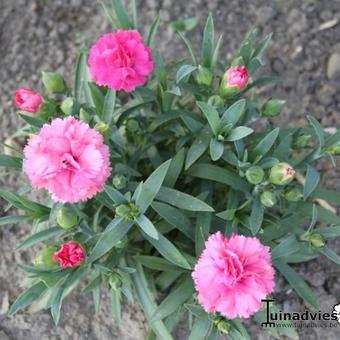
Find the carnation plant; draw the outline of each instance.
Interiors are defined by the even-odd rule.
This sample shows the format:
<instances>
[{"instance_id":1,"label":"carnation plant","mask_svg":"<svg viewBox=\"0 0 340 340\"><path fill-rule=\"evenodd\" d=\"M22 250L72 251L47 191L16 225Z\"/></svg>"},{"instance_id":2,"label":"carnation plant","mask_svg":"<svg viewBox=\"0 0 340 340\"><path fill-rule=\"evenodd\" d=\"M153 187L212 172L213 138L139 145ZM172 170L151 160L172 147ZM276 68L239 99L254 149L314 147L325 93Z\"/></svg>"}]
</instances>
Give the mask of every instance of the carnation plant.
<instances>
[{"instance_id":1,"label":"carnation plant","mask_svg":"<svg viewBox=\"0 0 340 340\"><path fill-rule=\"evenodd\" d=\"M31 235L17 246L18 251L33 247L36 254L30 263L17 264L27 275L28 287L11 306L12 315L33 304L37 308L50 308L55 324L59 321L63 301L74 288L80 287L87 298L92 295L96 312L100 312L100 303L103 290L107 290L112 300L112 311L117 321L121 320L121 303L139 303L150 326L148 339L172 339L171 332L187 313L191 339L215 339L219 332L235 339L250 338L242 321L251 317L260 322L267 318L262 300L273 296L277 275L282 275L308 308L319 308L312 291L296 271L296 264L312 260L321 255L340 265L340 257L327 246L327 241L340 235L340 219L328 202L340 203L340 194L320 188L317 161L324 157L335 163L333 157L340 154L340 132L328 134L313 116L307 116L306 127L275 127L273 118L279 115L285 103L279 99L258 97L255 90L278 79L262 75L259 70L264 63L263 55L272 35L257 40L255 31L250 32L241 44L239 52L230 63L219 56L222 37L215 38L213 19L209 16L204 27L201 52L195 51L185 32L185 22L173 25L188 51L188 58L165 65L154 44L159 18L152 23L148 35L142 36L138 30L134 0L131 15L119 0L112 0L112 7L103 6L113 26L113 31L100 37L89 50L81 49L76 67L74 89L60 75L49 71L42 74L43 94L29 89L17 89L15 100L20 116L26 123L14 136L25 136L26 143L23 152L5 144L6 153L0 156L0 165L25 173L30 184L13 193L1 189L0 196L21 214L1 217L0 223L5 225L27 220L32 226ZM274 336L297 337L293 328L269 328ZM28 197L39 189L46 189L39 202Z\"/></svg>"}]
</instances>

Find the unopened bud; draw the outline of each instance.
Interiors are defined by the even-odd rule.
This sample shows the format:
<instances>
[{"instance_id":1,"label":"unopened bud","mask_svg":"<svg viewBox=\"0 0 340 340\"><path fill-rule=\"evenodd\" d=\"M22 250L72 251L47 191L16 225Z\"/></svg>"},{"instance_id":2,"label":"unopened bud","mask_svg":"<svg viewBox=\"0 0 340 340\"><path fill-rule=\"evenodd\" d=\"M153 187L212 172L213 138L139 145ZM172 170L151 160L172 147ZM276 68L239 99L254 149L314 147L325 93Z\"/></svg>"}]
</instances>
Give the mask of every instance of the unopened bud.
<instances>
[{"instance_id":1,"label":"unopened bud","mask_svg":"<svg viewBox=\"0 0 340 340\"><path fill-rule=\"evenodd\" d=\"M115 291L121 287L121 280L118 274L116 273L112 274L111 274L108 283L109 281L109 285L111 289Z\"/></svg>"},{"instance_id":2,"label":"unopened bud","mask_svg":"<svg viewBox=\"0 0 340 340\"><path fill-rule=\"evenodd\" d=\"M121 217L126 221L132 221L139 215L139 211L136 205L135 204L130 202L131 203L126 204L122 204L117 206L115 210L115 213L116 217Z\"/></svg>"},{"instance_id":3,"label":"unopened bud","mask_svg":"<svg viewBox=\"0 0 340 340\"><path fill-rule=\"evenodd\" d=\"M216 323L215 324L218 330L222 335L226 335L229 334L230 328L230 324L225 320L223 319L221 320Z\"/></svg>"},{"instance_id":4,"label":"unopened bud","mask_svg":"<svg viewBox=\"0 0 340 340\"><path fill-rule=\"evenodd\" d=\"M256 185L262 182L264 178L264 170L259 166L251 166L246 172L246 177L249 183Z\"/></svg>"},{"instance_id":5,"label":"unopened bud","mask_svg":"<svg viewBox=\"0 0 340 340\"><path fill-rule=\"evenodd\" d=\"M32 262L36 266L42 266L48 269L52 269L52 268L56 267L57 263L53 258L54 255L58 248L57 246L50 246L39 251L36 255Z\"/></svg>"},{"instance_id":6,"label":"unopened bud","mask_svg":"<svg viewBox=\"0 0 340 340\"><path fill-rule=\"evenodd\" d=\"M285 163L279 163L271 168L270 170L269 177L269 182L275 185L286 185L290 183L294 178L295 172L294 170L289 164Z\"/></svg>"},{"instance_id":7,"label":"unopened bud","mask_svg":"<svg viewBox=\"0 0 340 340\"><path fill-rule=\"evenodd\" d=\"M285 101L284 100L274 99L269 99L264 105L262 108L262 114L267 117L274 117L279 115L280 114L285 103Z\"/></svg>"},{"instance_id":8,"label":"unopened bud","mask_svg":"<svg viewBox=\"0 0 340 340\"><path fill-rule=\"evenodd\" d=\"M42 81L44 85L48 92L53 93L64 93L66 90L66 85L63 77L60 75L56 73L52 72L42 72Z\"/></svg>"},{"instance_id":9,"label":"unopened bud","mask_svg":"<svg viewBox=\"0 0 340 340\"><path fill-rule=\"evenodd\" d=\"M284 194L284 198L288 201L293 202L297 202L302 199L303 195L300 189L296 188L292 188L294 189L289 190Z\"/></svg>"},{"instance_id":10,"label":"unopened bud","mask_svg":"<svg viewBox=\"0 0 340 340\"><path fill-rule=\"evenodd\" d=\"M103 122L99 122L95 124L94 129L101 133L102 134L103 134L109 130L109 125L107 123Z\"/></svg>"},{"instance_id":11,"label":"unopened bud","mask_svg":"<svg viewBox=\"0 0 340 340\"><path fill-rule=\"evenodd\" d=\"M67 115L71 115L73 113L74 107L76 103L74 99L70 97L68 98L66 98L62 103L60 107L64 114L65 113Z\"/></svg>"},{"instance_id":12,"label":"unopened bud","mask_svg":"<svg viewBox=\"0 0 340 340\"><path fill-rule=\"evenodd\" d=\"M211 71L207 68L200 65L199 64L196 79L196 80L199 85L210 86L211 86L213 79L213 75Z\"/></svg>"},{"instance_id":13,"label":"unopened bud","mask_svg":"<svg viewBox=\"0 0 340 340\"><path fill-rule=\"evenodd\" d=\"M126 177L125 176L121 174L116 174L118 175L115 175L112 181L113 185L116 189L120 190L126 187L128 181Z\"/></svg>"},{"instance_id":14,"label":"unopened bud","mask_svg":"<svg viewBox=\"0 0 340 340\"><path fill-rule=\"evenodd\" d=\"M328 153L334 156L339 156L340 154L340 143L338 143L333 145L328 148L327 149Z\"/></svg>"},{"instance_id":15,"label":"unopened bud","mask_svg":"<svg viewBox=\"0 0 340 340\"><path fill-rule=\"evenodd\" d=\"M140 126L138 121L135 119L129 119L126 124L126 129L130 132L134 133L140 130Z\"/></svg>"},{"instance_id":16,"label":"unopened bud","mask_svg":"<svg viewBox=\"0 0 340 340\"><path fill-rule=\"evenodd\" d=\"M220 86L219 93L222 97L228 97L233 96L246 87L248 83L249 78L248 69L244 66L233 66L227 70L223 76Z\"/></svg>"},{"instance_id":17,"label":"unopened bud","mask_svg":"<svg viewBox=\"0 0 340 340\"><path fill-rule=\"evenodd\" d=\"M262 205L266 207L273 207L277 202L277 198L275 192L269 191L267 190L263 192L260 197Z\"/></svg>"},{"instance_id":18,"label":"unopened bud","mask_svg":"<svg viewBox=\"0 0 340 340\"><path fill-rule=\"evenodd\" d=\"M321 235L316 233L312 233L309 238L310 243L315 247L318 248L323 247L325 244L325 242Z\"/></svg>"},{"instance_id":19,"label":"unopened bud","mask_svg":"<svg viewBox=\"0 0 340 340\"><path fill-rule=\"evenodd\" d=\"M60 227L64 229L69 229L75 226L78 222L78 216L76 212L70 208L68 207L63 207L58 211L57 216L57 222Z\"/></svg>"},{"instance_id":20,"label":"unopened bud","mask_svg":"<svg viewBox=\"0 0 340 340\"><path fill-rule=\"evenodd\" d=\"M85 110L82 107L79 112L79 118L83 121L87 123L89 123L91 119L91 115Z\"/></svg>"},{"instance_id":21,"label":"unopened bud","mask_svg":"<svg viewBox=\"0 0 340 340\"><path fill-rule=\"evenodd\" d=\"M307 145L310 140L312 136L307 134L303 134L299 136L293 141L292 147L295 149L303 148Z\"/></svg>"},{"instance_id":22,"label":"unopened bud","mask_svg":"<svg viewBox=\"0 0 340 340\"><path fill-rule=\"evenodd\" d=\"M221 97L217 95L212 95L214 96L209 97L208 102L208 104L218 109L219 108L223 107L224 105L224 101Z\"/></svg>"}]
</instances>

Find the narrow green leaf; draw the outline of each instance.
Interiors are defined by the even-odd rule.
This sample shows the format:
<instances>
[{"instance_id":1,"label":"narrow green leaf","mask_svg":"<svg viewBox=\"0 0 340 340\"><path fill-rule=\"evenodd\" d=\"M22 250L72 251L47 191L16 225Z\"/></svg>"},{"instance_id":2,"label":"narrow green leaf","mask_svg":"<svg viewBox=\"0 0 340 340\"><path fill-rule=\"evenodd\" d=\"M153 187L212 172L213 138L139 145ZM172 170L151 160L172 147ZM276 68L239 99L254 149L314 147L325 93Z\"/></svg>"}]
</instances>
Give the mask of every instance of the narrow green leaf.
<instances>
[{"instance_id":1,"label":"narrow green leaf","mask_svg":"<svg viewBox=\"0 0 340 340\"><path fill-rule=\"evenodd\" d=\"M157 194L156 199L174 206L181 209L191 211L200 211L211 212L215 210L213 208L203 201L195 197L183 192L173 189L165 187L162 187Z\"/></svg>"},{"instance_id":2,"label":"narrow green leaf","mask_svg":"<svg viewBox=\"0 0 340 340\"><path fill-rule=\"evenodd\" d=\"M34 219L34 216L28 215L24 215L22 216L6 216L0 217L0 225L13 224L22 221Z\"/></svg>"},{"instance_id":3,"label":"narrow green leaf","mask_svg":"<svg viewBox=\"0 0 340 340\"><path fill-rule=\"evenodd\" d=\"M315 230L318 234L320 234L323 238L328 239L333 239L340 236L340 226L335 226L333 227L329 227L319 228Z\"/></svg>"},{"instance_id":4,"label":"narrow green leaf","mask_svg":"<svg viewBox=\"0 0 340 340\"><path fill-rule=\"evenodd\" d=\"M255 49L252 57L254 58L257 57L262 57L263 53L266 49L270 43L272 37L272 33L270 33L257 45Z\"/></svg>"},{"instance_id":5,"label":"narrow green leaf","mask_svg":"<svg viewBox=\"0 0 340 340\"><path fill-rule=\"evenodd\" d=\"M102 282L102 274L98 274L83 288L82 292L85 294L100 286Z\"/></svg>"},{"instance_id":6,"label":"narrow green leaf","mask_svg":"<svg viewBox=\"0 0 340 340\"><path fill-rule=\"evenodd\" d=\"M103 111L103 120L109 125L111 124L114 114L115 105L116 99L116 91L109 89L105 97Z\"/></svg>"},{"instance_id":7,"label":"narrow green leaf","mask_svg":"<svg viewBox=\"0 0 340 340\"><path fill-rule=\"evenodd\" d=\"M192 268L191 267L185 258L175 246L166 238L161 234L158 235L160 239L156 240L154 239L145 234L145 236L148 240L158 251L162 256L172 263L182 268L190 270Z\"/></svg>"},{"instance_id":8,"label":"narrow green leaf","mask_svg":"<svg viewBox=\"0 0 340 340\"><path fill-rule=\"evenodd\" d=\"M215 136L217 136L219 132L220 128L220 120L219 115L216 109L208 104L204 102L197 101L196 103L197 105L201 110L205 116Z\"/></svg>"},{"instance_id":9,"label":"narrow green leaf","mask_svg":"<svg viewBox=\"0 0 340 340\"><path fill-rule=\"evenodd\" d=\"M212 55L211 68L214 69L219 59L220 49L223 38L223 35L221 34L217 41L214 51Z\"/></svg>"},{"instance_id":10,"label":"narrow green leaf","mask_svg":"<svg viewBox=\"0 0 340 340\"><path fill-rule=\"evenodd\" d=\"M316 300L314 295L306 283L301 277L301 276L294 271L288 264L278 259L273 262L274 265L281 273L286 279L299 296L316 309L319 309L319 305Z\"/></svg>"},{"instance_id":11,"label":"narrow green leaf","mask_svg":"<svg viewBox=\"0 0 340 340\"><path fill-rule=\"evenodd\" d=\"M88 85L92 99L93 102L95 106L97 113L100 118L104 118L103 117L104 97L98 86L91 82L89 82Z\"/></svg>"},{"instance_id":12,"label":"narrow green leaf","mask_svg":"<svg viewBox=\"0 0 340 340\"><path fill-rule=\"evenodd\" d=\"M310 123L313 127L315 131L319 141L320 147L323 147L325 143L324 136L324 132L322 127L320 123L312 116L308 115L307 118Z\"/></svg>"},{"instance_id":13,"label":"narrow green leaf","mask_svg":"<svg viewBox=\"0 0 340 340\"><path fill-rule=\"evenodd\" d=\"M250 217L250 227L253 235L256 235L259 231L262 225L263 220L264 216L264 208L259 197L256 197L254 200Z\"/></svg>"},{"instance_id":14,"label":"narrow green leaf","mask_svg":"<svg viewBox=\"0 0 340 340\"><path fill-rule=\"evenodd\" d=\"M112 6L115 12L120 24L120 27L126 29L133 28L130 22L129 17L129 16L121 1L122 0L111 0L112 4Z\"/></svg>"},{"instance_id":15,"label":"narrow green leaf","mask_svg":"<svg viewBox=\"0 0 340 340\"><path fill-rule=\"evenodd\" d=\"M210 68L212 63L212 57L214 49L214 34L215 34L214 30L214 26L213 19L211 14L209 14L209 15L206 22L203 34L203 40L202 53L203 65L208 68Z\"/></svg>"},{"instance_id":16,"label":"narrow green leaf","mask_svg":"<svg viewBox=\"0 0 340 340\"><path fill-rule=\"evenodd\" d=\"M88 78L87 57L87 51L82 51L79 55L76 66L75 87L75 97L78 102L82 102L84 97L85 98L90 98L89 90L88 86L88 82L89 76ZM86 100L90 105L93 104L92 101Z\"/></svg>"},{"instance_id":17,"label":"narrow green leaf","mask_svg":"<svg viewBox=\"0 0 340 340\"><path fill-rule=\"evenodd\" d=\"M326 246L316 249L322 254L329 258L331 260L338 265L340 265L340 256L338 255L332 250Z\"/></svg>"},{"instance_id":18,"label":"narrow green leaf","mask_svg":"<svg viewBox=\"0 0 340 340\"><path fill-rule=\"evenodd\" d=\"M115 320L119 323L117 324L121 323L122 319L121 312L121 294L119 290L112 290L110 291L111 301L112 313L113 313Z\"/></svg>"},{"instance_id":19,"label":"narrow green leaf","mask_svg":"<svg viewBox=\"0 0 340 340\"><path fill-rule=\"evenodd\" d=\"M137 7L136 0L131 0L131 8L133 23L133 28L137 30L138 28L137 10Z\"/></svg>"},{"instance_id":20,"label":"narrow green leaf","mask_svg":"<svg viewBox=\"0 0 340 340\"><path fill-rule=\"evenodd\" d=\"M292 254L299 250L300 246L299 242L297 242L295 235L290 235L283 240L271 250L271 256L272 260L291 255Z\"/></svg>"},{"instance_id":21,"label":"narrow green leaf","mask_svg":"<svg viewBox=\"0 0 340 340\"><path fill-rule=\"evenodd\" d=\"M39 242L41 242L49 239L56 236L60 236L67 232L63 228L57 227L52 227L54 228L50 228L46 229L34 234L18 245L16 249L19 250L25 249Z\"/></svg>"},{"instance_id":22,"label":"narrow green leaf","mask_svg":"<svg viewBox=\"0 0 340 340\"><path fill-rule=\"evenodd\" d=\"M174 186L183 168L185 157L185 149L180 149L172 159L167 173L163 183L165 187L170 187L170 188Z\"/></svg>"},{"instance_id":23,"label":"narrow green leaf","mask_svg":"<svg viewBox=\"0 0 340 340\"><path fill-rule=\"evenodd\" d=\"M239 140L244 138L248 136L254 132L254 130L250 128L243 126L239 126L232 130L231 131L229 135L227 136L226 141L230 141L231 142Z\"/></svg>"},{"instance_id":24,"label":"narrow green leaf","mask_svg":"<svg viewBox=\"0 0 340 340\"><path fill-rule=\"evenodd\" d=\"M46 122L43 120L37 117L30 116L22 114L19 114L22 119L30 125L32 126L40 129Z\"/></svg>"},{"instance_id":25,"label":"narrow green leaf","mask_svg":"<svg viewBox=\"0 0 340 340\"><path fill-rule=\"evenodd\" d=\"M151 318L151 322L163 319L168 316L174 312L189 299L190 299L194 292L193 282L191 278L187 277L184 281L179 284L176 288L171 291L154 312Z\"/></svg>"},{"instance_id":26,"label":"narrow green leaf","mask_svg":"<svg viewBox=\"0 0 340 340\"><path fill-rule=\"evenodd\" d=\"M146 234L153 238L157 240L158 238L158 233L154 225L153 224L145 215L141 214L135 218L135 220L137 223Z\"/></svg>"},{"instance_id":27,"label":"narrow green leaf","mask_svg":"<svg viewBox=\"0 0 340 340\"><path fill-rule=\"evenodd\" d=\"M157 15L154 20L150 27L150 28L147 40L147 45L151 47L154 43L155 37L156 36L160 21L160 17Z\"/></svg>"},{"instance_id":28,"label":"narrow green leaf","mask_svg":"<svg viewBox=\"0 0 340 340\"><path fill-rule=\"evenodd\" d=\"M137 255L137 256L133 257L144 266L150 269L156 270L159 271L176 271L180 270L179 268L168 261L160 257L152 256Z\"/></svg>"},{"instance_id":29,"label":"narrow green leaf","mask_svg":"<svg viewBox=\"0 0 340 340\"><path fill-rule=\"evenodd\" d=\"M197 69L197 67L192 65L182 65L178 70L176 74L176 84L178 84L184 79Z\"/></svg>"},{"instance_id":30,"label":"narrow green leaf","mask_svg":"<svg viewBox=\"0 0 340 340\"><path fill-rule=\"evenodd\" d=\"M318 185L320 180L320 176L319 172L309 165L307 165L306 181L304 185L303 193L304 199L305 200L311 195Z\"/></svg>"},{"instance_id":31,"label":"narrow green leaf","mask_svg":"<svg viewBox=\"0 0 340 340\"><path fill-rule=\"evenodd\" d=\"M210 154L213 161L217 161L218 160L222 157L224 150L224 144L216 139L214 138L212 138L210 142Z\"/></svg>"},{"instance_id":32,"label":"narrow green leaf","mask_svg":"<svg viewBox=\"0 0 340 340\"><path fill-rule=\"evenodd\" d=\"M332 212L328 210L327 210L320 206L316 206L317 211L318 221L330 224L340 225L340 217ZM301 201L297 203L297 207L296 208L299 213L303 216L312 216L313 209L313 205L311 202Z\"/></svg>"},{"instance_id":33,"label":"narrow green leaf","mask_svg":"<svg viewBox=\"0 0 340 340\"><path fill-rule=\"evenodd\" d=\"M11 307L9 311L9 315L13 315L17 313L18 311L23 309L31 304L37 300L45 291L47 287L44 283L40 281L28 289L20 295L19 296L15 301Z\"/></svg>"},{"instance_id":34,"label":"narrow green leaf","mask_svg":"<svg viewBox=\"0 0 340 340\"><path fill-rule=\"evenodd\" d=\"M253 158L254 159L259 156L264 156L271 148L274 144L279 134L280 129L276 128L266 135L256 146L252 151L251 154Z\"/></svg>"},{"instance_id":35,"label":"narrow green leaf","mask_svg":"<svg viewBox=\"0 0 340 340\"><path fill-rule=\"evenodd\" d=\"M191 43L184 34L185 33L179 32L177 32L180 37L181 38L188 49L193 62L196 67L198 64L197 59L195 55L195 52Z\"/></svg>"},{"instance_id":36,"label":"narrow green leaf","mask_svg":"<svg viewBox=\"0 0 340 340\"><path fill-rule=\"evenodd\" d=\"M232 124L234 127L236 124L240 119L245 110L246 104L246 100L244 99L240 99L229 107L224 113L221 118L221 125L223 126L228 124Z\"/></svg>"},{"instance_id":37,"label":"narrow green leaf","mask_svg":"<svg viewBox=\"0 0 340 340\"><path fill-rule=\"evenodd\" d=\"M151 174L147 180L143 183L141 191L136 203L139 208L141 213L144 213L151 203L157 194L164 180L170 165L171 159L161 164L152 174Z\"/></svg>"},{"instance_id":38,"label":"narrow green leaf","mask_svg":"<svg viewBox=\"0 0 340 340\"><path fill-rule=\"evenodd\" d=\"M105 191L106 193L113 202L113 203L118 204L128 203L126 197L117 190L111 186L107 185L105 185Z\"/></svg>"},{"instance_id":39,"label":"narrow green leaf","mask_svg":"<svg viewBox=\"0 0 340 340\"><path fill-rule=\"evenodd\" d=\"M207 337L209 333L212 326L212 321L208 318L210 317L206 316L201 318L196 318L192 329L188 339L189 340L207 339Z\"/></svg>"},{"instance_id":40,"label":"narrow green leaf","mask_svg":"<svg viewBox=\"0 0 340 340\"><path fill-rule=\"evenodd\" d=\"M5 166L3 167L12 168L21 171L22 169L22 159L17 157L7 155L3 154L0 154L0 166Z\"/></svg>"}]
</instances>

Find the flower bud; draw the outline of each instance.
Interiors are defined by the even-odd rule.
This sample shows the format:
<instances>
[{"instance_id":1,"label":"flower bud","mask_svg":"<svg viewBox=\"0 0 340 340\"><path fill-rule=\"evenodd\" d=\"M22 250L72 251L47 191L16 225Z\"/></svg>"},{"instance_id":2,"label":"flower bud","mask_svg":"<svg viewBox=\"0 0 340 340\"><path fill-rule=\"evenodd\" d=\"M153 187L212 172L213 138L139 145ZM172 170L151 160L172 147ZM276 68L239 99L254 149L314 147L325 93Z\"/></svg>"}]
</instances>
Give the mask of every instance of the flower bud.
<instances>
[{"instance_id":1,"label":"flower bud","mask_svg":"<svg viewBox=\"0 0 340 340\"><path fill-rule=\"evenodd\" d=\"M262 110L262 114L267 117L274 117L280 114L285 103L285 101L284 100L274 99L270 99L263 105Z\"/></svg>"},{"instance_id":2,"label":"flower bud","mask_svg":"<svg viewBox=\"0 0 340 340\"><path fill-rule=\"evenodd\" d=\"M294 189L289 190L284 194L284 198L288 201L293 202L298 202L303 196L303 195L300 189L296 188L292 188Z\"/></svg>"},{"instance_id":3,"label":"flower bud","mask_svg":"<svg viewBox=\"0 0 340 340\"><path fill-rule=\"evenodd\" d=\"M60 107L63 113L67 114L65 115L70 115L72 114L76 103L74 99L70 97L68 97L62 102Z\"/></svg>"},{"instance_id":4,"label":"flower bud","mask_svg":"<svg viewBox=\"0 0 340 340\"><path fill-rule=\"evenodd\" d=\"M118 273L114 273L110 275L108 282L111 289L115 291L121 287L121 280Z\"/></svg>"},{"instance_id":5,"label":"flower bud","mask_svg":"<svg viewBox=\"0 0 340 340\"><path fill-rule=\"evenodd\" d=\"M303 134L294 139L292 146L295 149L304 148L308 143L312 136L311 135Z\"/></svg>"},{"instance_id":6,"label":"flower bud","mask_svg":"<svg viewBox=\"0 0 340 340\"><path fill-rule=\"evenodd\" d=\"M131 203L126 204L122 204L117 206L115 210L115 213L116 217L123 217L125 221L133 221L135 217L136 217L139 215L139 211L136 205L135 204L130 202Z\"/></svg>"},{"instance_id":7,"label":"flower bud","mask_svg":"<svg viewBox=\"0 0 340 340\"><path fill-rule=\"evenodd\" d=\"M327 147L327 152L332 155L335 156L339 156L340 154L340 143L338 143L333 145L328 148Z\"/></svg>"},{"instance_id":8,"label":"flower bud","mask_svg":"<svg viewBox=\"0 0 340 340\"><path fill-rule=\"evenodd\" d=\"M325 244L325 242L321 235L316 233L312 233L309 238L310 243L315 247L318 248L323 247Z\"/></svg>"},{"instance_id":9,"label":"flower bud","mask_svg":"<svg viewBox=\"0 0 340 340\"><path fill-rule=\"evenodd\" d=\"M57 216L57 222L60 227L64 229L69 229L75 226L78 222L78 216L75 211L68 207L63 207L58 211Z\"/></svg>"},{"instance_id":10,"label":"flower bud","mask_svg":"<svg viewBox=\"0 0 340 340\"><path fill-rule=\"evenodd\" d=\"M229 333L230 329L230 325L227 320L222 319L214 322L216 327L217 327L218 331L223 335L227 335Z\"/></svg>"},{"instance_id":11,"label":"flower bud","mask_svg":"<svg viewBox=\"0 0 340 340\"><path fill-rule=\"evenodd\" d=\"M37 113L40 109L43 102L43 98L41 97L39 93L29 89L17 89L15 93L15 104L19 109L32 113Z\"/></svg>"},{"instance_id":12,"label":"flower bud","mask_svg":"<svg viewBox=\"0 0 340 340\"><path fill-rule=\"evenodd\" d=\"M259 166L251 166L246 172L246 177L249 183L256 185L262 182L264 178L264 170Z\"/></svg>"},{"instance_id":13,"label":"flower bud","mask_svg":"<svg viewBox=\"0 0 340 340\"><path fill-rule=\"evenodd\" d=\"M269 191L267 190L263 192L260 197L262 205L266 207L273 207L277 202L277 198L275 192Z\"/></svg>"},{"instance_id":14,"label":"flower bud","mask_svg":"<svg viewBox=\"0 0 340 340\"><path fill-rule=\"evenodd\" d=\"M125 176L121 174L116 174L118 175L115 175L112 181L113 185L116 189L120 190L126 187L128 181L126 177Z\"/></svg>"},{"instance_id":15,"label":"flower bud","mask_svg":"<svg viewBox=\"0 0 340 340\"><path fill-rule=\"evenodd\" d=\"M269 177L269 181L271 184L278 185L286 185L290 183L293 180L295 172L293 168L288 164L283 162L273 166L270 170Z\"/></svg>"},{"instance_id":16,"label":"flower bud","mask_svg":"<svg viewBox=\"0 0 340 340\"><path fill-rule=\"evenodd\" d=\"M200 65L199 64L196 79L196 80L199 85L210 86L211 86L213 79L213 75L211 71L207 68Z\"/></svg>"},{"instance_id":17,"label":"flower bud","mask_svg":"<svg viewBox=\"0 0 340 340\"><path fill-rule=\"evenodd\" d=\"M128 131L133 133L138 131L140 130L140 126L138 121L137 120L132 118L133 119L129 119L126 124L126 128Z\"/></svg>"},{"instance_id":18,"label":"flower bud","mask_svg":"<svg viewBox=\"0 0 340 340\"><path fill-rule=\"evenodd\" d=\"M57 251L58 247L54 246L50 246L39 251L36 255L32 262L36 266L42 266L48 269L52 269L52 268L56 267L57 263L53 258L55 252Z\"/></svg>"},{"instance_id":19,"label":"flower bud","mask_svg":"<svg viewBox=\"0 0 340 340\"><path fill-rule=\"evenodd\" d=\"M227 70L223 76L220 86L219 93L222 97L228 97L232 96L236 94L247 86L249 78L248 69L244 66L233 66Z\"/></svg>"},{"instance_id":20,"label":"flower bud","mask_svg":"<svg viewBox=\"0 0 340 340\"><path fill-rule=\"evenodd\" d=\"M66 85L63 77L60 75L56 73L52 72L42 72L42 81L44 85L48 92L53 93L64 93L66 90Z\"/></svg>"},{"instance_id":21,"label":"flower bud","mask_svg":"<svg viewBox=\"0 0 340 340\"><path fill-rule=\"evenodd\" d=\"M107 123L103 122L99 122L95 124L94 129L101 133L102 134L103 134L109 130L109 125Z\"/></svg>"},{"instance_id":22,"label":"flower bud","mask_svg":"<svg viewBox=\"0 0 340 340\"><path fill-rule=\"evenodd\" d=\"M208 102L208 104L218 109L219 108L223 107L224 105L224 101L221 97L217 95L212 95L214 96L209 97Z\"/></svg>"},{"instance_id":23,"label":"flower bud","mask_svg":"<svg viewBox=\"0 0 340 340\"><path fill-rule=\"evenodd\" d=\"M87 123L89 123L91 119L91 115L86 111L82 108L81 107L79 114L79 118L83 121Z\"/></svg>"}]
</instances>

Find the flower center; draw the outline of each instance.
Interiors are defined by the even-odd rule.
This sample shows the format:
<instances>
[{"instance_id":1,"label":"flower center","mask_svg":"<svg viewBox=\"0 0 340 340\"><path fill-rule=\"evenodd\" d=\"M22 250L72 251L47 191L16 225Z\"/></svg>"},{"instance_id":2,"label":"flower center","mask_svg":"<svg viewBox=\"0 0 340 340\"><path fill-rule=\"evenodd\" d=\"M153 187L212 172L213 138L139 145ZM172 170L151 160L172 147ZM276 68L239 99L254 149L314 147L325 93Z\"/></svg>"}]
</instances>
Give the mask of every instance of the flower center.
<instances>
[{"instance_id":1,"label":"flower center","mask_svg":"<svg viewBox=\"0 0 340 340\"><path fill-rule=\"evenodd\" d=\"M133 59L130 53L123 48L122 46L118 46L115 57L115 60L116 66L121 67L129 67L133 66Z\"/></svg>"},{"instance_id":2,"label":"flower center","mask_svg":"<svg viewBox=\"0 0 340 340\"><path fill-rule=\"evenodd\" d=\"M80 166L74 157L69 153L65 153L62 158L61 164L62 163L61 167L62 169L66 169L70 171L75 172L79 170L80 168Z\"/></svg>"},{"instance_id":3,"label":"flower center","mask_svg":"<svg viewBox=\"0 0 340 340\"><path fill-rule=\"evenodd\" d=\"M289 167L287 168L286 169L286 176L291 177L295 174L295 173L294 169L293 169Z\"/></svg>"},{"instance_id":4,"label":"flower center","mask_svg":"<svg viewBox=\"0 0 340 340\"><path fill-rule=\"evenodd\" d=\"M228 287L233 287L239 280L242 276L244 271L243 266L241 262L236 254L228 250L224 250L226 251L225 265L224 269L225 283Z\"/></svg>"}]
</instances>

